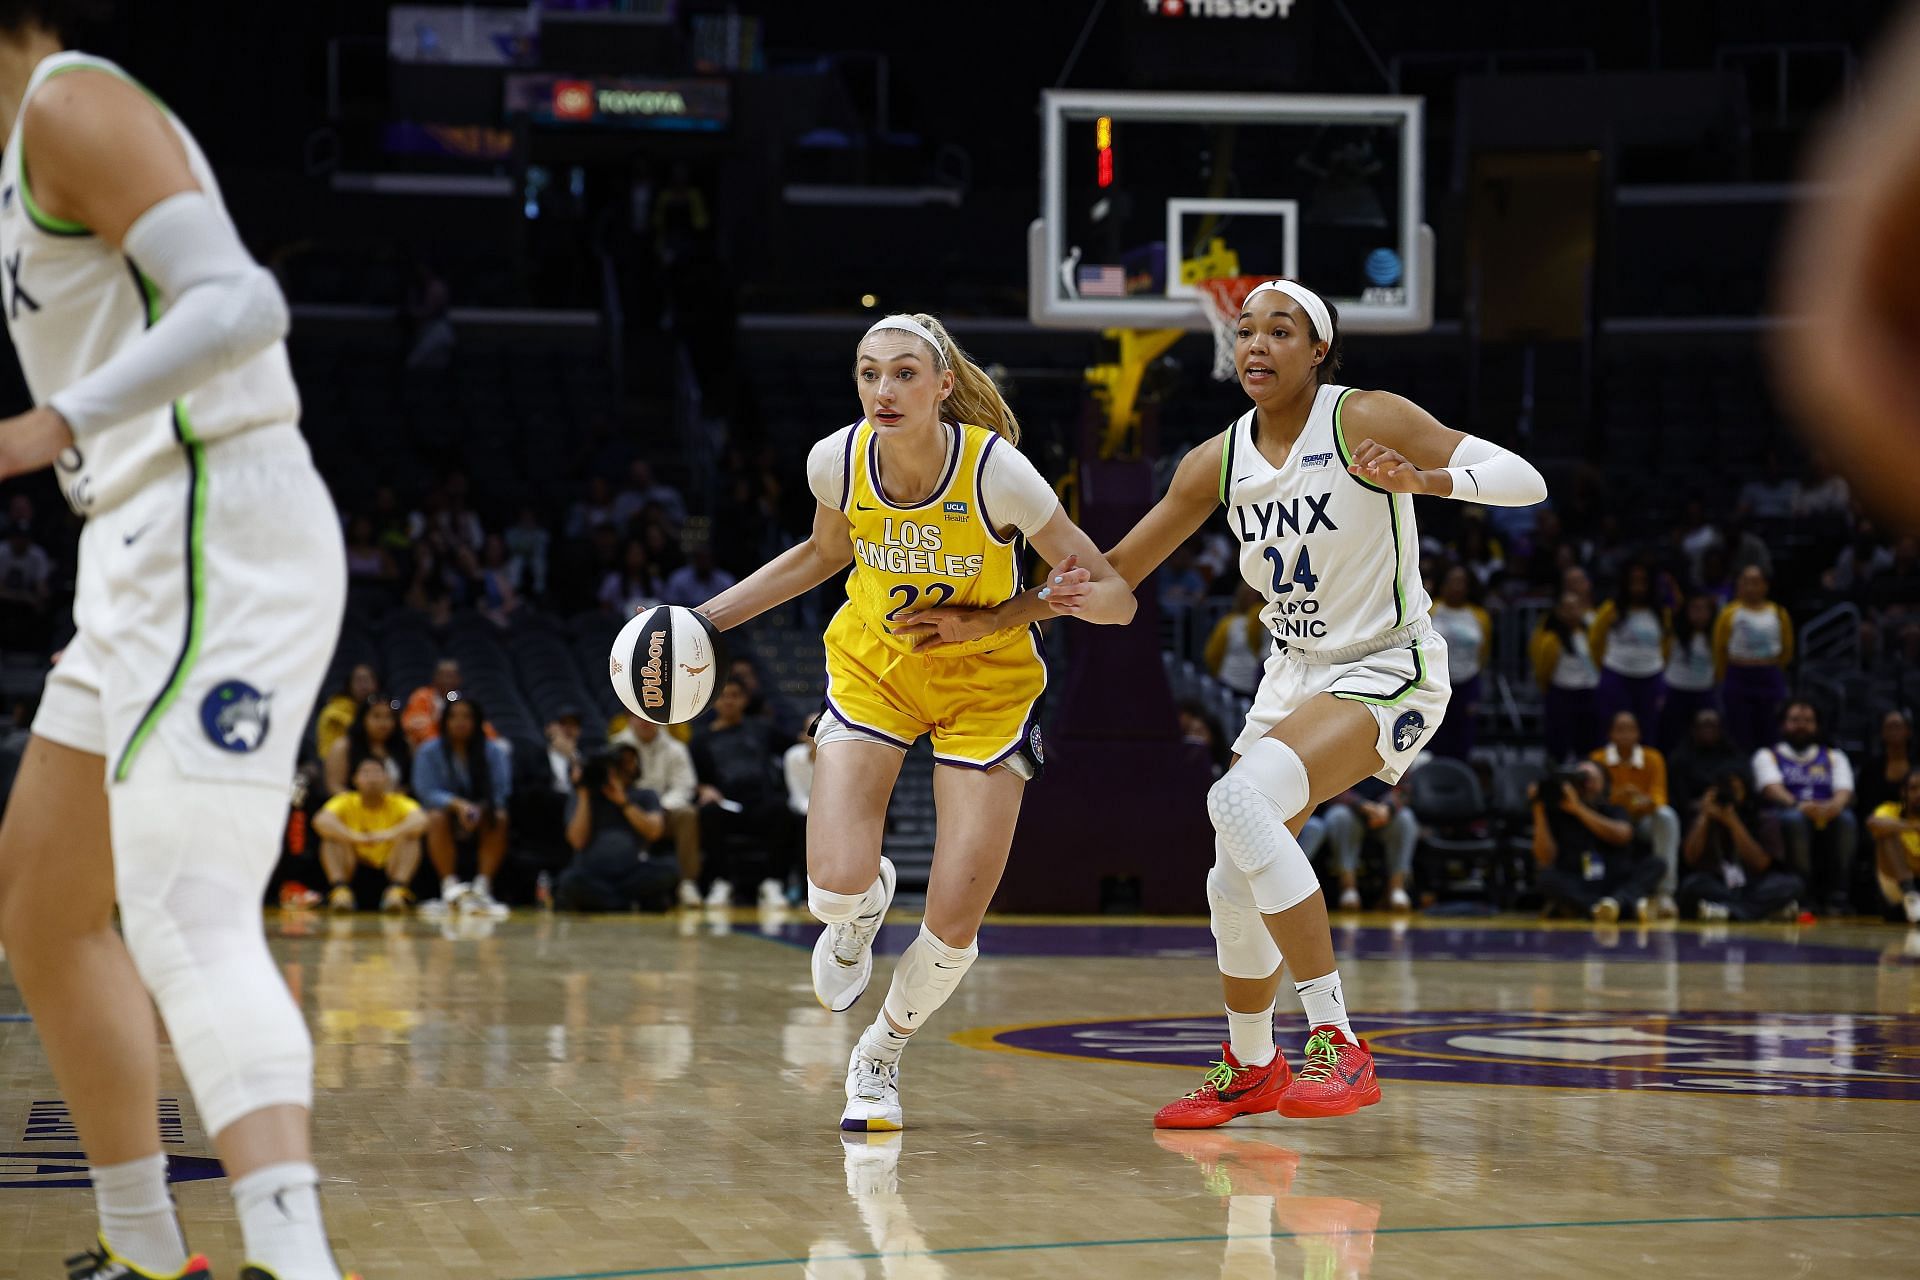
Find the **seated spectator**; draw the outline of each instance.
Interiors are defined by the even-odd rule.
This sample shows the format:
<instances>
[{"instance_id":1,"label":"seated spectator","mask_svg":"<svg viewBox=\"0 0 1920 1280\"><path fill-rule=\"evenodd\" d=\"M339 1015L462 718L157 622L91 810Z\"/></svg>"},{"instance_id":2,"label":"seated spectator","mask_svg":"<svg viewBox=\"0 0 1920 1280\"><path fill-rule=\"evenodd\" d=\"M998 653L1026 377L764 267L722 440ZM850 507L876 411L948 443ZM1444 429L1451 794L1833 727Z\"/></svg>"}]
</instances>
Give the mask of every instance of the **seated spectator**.
<instances>
[{"instance_id":1,"label":"seated spectator","mask_svg":"<svg viewBox=\"0 0 1920 1280\"><path fill-rule=\"evenodd\" d=\"M1856 780L1845 752L1820 743L1818 710L1810 703L1798 698L1788 703L1780 722L1780 741L1754 752L1751 765L1754 782L1791 865L1828 910L1847 911L1858 824L1851 807Z\"/></svg>"},{"instance_id":2,"label":"seated spectator","mask_svg":"<svg viewBox=\"0 0 1920 1280\"><path fill-rule=\"evenodd\" d=\"M1613 803L1625 812L1637 838L1645 842L1665 869L1654 914L1670 915L1672 896L1677 886L1681 822L1669 803L1667 765L1659 750L1642 744L1640 726L1632 712L1622 710L1612 719L1609 745L1592 753L1591 759L1608 774L1608 793Z\"/></svg>"},{"instance_id":3,"label":"seated spectator","mask_svg":"<svg viewBox=\"0 0 1920 1280\"><path fill-rule=\"evenodd\" d=\"M1632 561L1622 570L1615 594L1598 608L1589 630L1590 651L1601 672L1596 694L1596 714L1600 724L1611 724L1617 711L1631 711L1639 723L1651 731L1657 724L1664 693L1663 673L1672 644L1671 616L1659 597L1651 566L1643 560Z\"/></svg>"},{"instance_id":4,"label":"seated spectator","mask_svg":"<svg viewBox=\"0 0 1920 1280\"><path fill-rule=\"evenodd\" d=\"M407 742L416 749L436 735L447 699L462 687L462 672L459 662L452 658L441 658L436 665L431 684L416 688L408 698L402 716L402 723Z\"/></svg>"},{"instance_id":5,"label":"seated spectator","mask_svg":"<svg viewBox=\"0 0 1920 1280\"><path fill-rule=\"evenodd\" d=\"M360 764L369 758L377 760L388 773L390 790L404 794L409 788L412 752L399 728L397 703L382 694L374 694L364 701L345 735L333 744L324 761L326 789L329 797L346 791Z\"/></svg>"},{"instance_id":6,"label":"seated spectator","mask_svg":"<svg viewBox=\"0 0 1920 1280\"><path fill-rule=\"evenodd\" d=\"M1417 816L1406 804L1402 790L1375 778L1366 778L1322 807L1320 814L1326 824L1326 839L1332 850L1340 887L1339 910L1356 912L1363 907L1357 881L1363 844L1371 837L1379 842L1385 862L1387 893L1383 906L1390 911L1411 911L1412 903L1406 887L1419 834Z\"/></svg>"},{"instance_id":7,"label":"seated spectator","mask_svg":"<svg viewBox=\"0 0 1920 1280\"><path fill-rule=\"evenodd\" d=\"M1863 815L1869 815L1884 804L1899 802L1909 774L1920 764L1915 758L1912 741L1912 725L1905 713L1897 708L1885 712L1880 723L1878 741L1867 768L1860 772L1856 780L1858 790L1857 807Z\"/></svg>"},{"instance_id":8,"label":"seated spectator","mask_svg":"<svg viewBox=\"0 0 1920 1280\"><path fill-rule=\"evenodd\" d=\"M1208 670L1234 693L1246 698L1254 697L1263 674L1266 656L1273 647L1273 641L1260 617L1265 602L1260 592L1242 580L1237 587L1233 610L1218 621L1206 643L1203 657Z\"/></svg>"},{"instance_id":9,"label":"seated spectator","mask_svg":"<svg viewBox=\"0 0 1920 1280\"><path fill-rule=\"evenodd\" d=\"M1902 910L1909 924L1920 924L1920 888L1916 888L1916 875L1920 873L1920 770L1914 770L1904 781L1899 799L1879 805L1868 819L1867 829L1875 848L1877 877L1883 898L1888 906Z\"/></svg>"},{"instance_id":10,"label":"seated spectator","mask_svg":"<svg viewBox=\"0 0 1920 1280\"><path fill-rule=\"evenodd\" d=\"M321 839L320 858L330 886L328 905L332 910L352 912L371 902L377 890L379 910L404 913L412 904L411 882L421 863L421 838L428 828L428 817L414 800L391 789L389 773L379 760L369 757L361 760L353 778L354 788L331 797L314 817L314 831Z\"/></svg>"},{"instance_id":11,"label":"seated spectator","mask_svg":"<svg viewBox=\"0 0 1920 1280\"><path fill-rule=\"evenodd\" d=\"M1227 741L1217 723L1198 702L1186 701L1178 706L1178 723L1182 741L1205 748L1215 778L1222 777L1228 766L1231 755Z\"/></svg>"},{"instance_id":12,"label":"seated spectator","mask_svg":"<svg viewBox=\"0 0 1920 1280\"><path fill-rule=\"evenodd\" d=\"M546 596L548 582L551 535L532 505L521 507L518 519L503 535L511 558L510 565L513 579L524 592L537 599Z\"/></svg>"},{"instance_id":13,"label":"seated spectator","mask_svg":"<svg viewBox=\"0 0 1920 1280\"><path fill-rule=\"evenodd\" d=\"M1670 650L1664 671L1665 695L1660 711L1659 744L1670 755L1690 731L1696 713L1703 708L1715 706L1717 677L1712 637L1717 607L1711 597L1695 593L1675 615Z\"/></svg>"},{"instance_id":14,"label":"seated spectator","mask_svg":"<svg viewBox=\"0 0 1920 1280\"><path fill-rule=\"evenodd\" d=\"M1730 738L1745 750L1761 748L1769 734L1776 709L1788 694L1785 670L1793 657L1794 635L1792 622L1785 609L1770 600L1768 575L1757 566L1749 565L1740 571L1736 598L1723 609L1715 623L1713 642L1717 669L1721 681L1720 700Z\"/></svg>"},{"instance_id":15,"label":"seated spectator","mask_svg":"<svg viewBox=\"0 0 1920 1280\"><path fill-rule=\"evenodd\" d=\"M315 731L316 754L322 762L327 760L334 746L346 733L358 716L365 702L380 689L378 675L370 665L359 664L352 668L343 687L330 698L317 717ZM339 786L330 788L329 795L344 790L347 784L344 776Z\"/></svg>"},{"instance_id":16,"label":"seated spectator","mask_svg":"<svg viewBox=\"0 0 1920 1280\"><path fill-rule=\"evenodd\" d=\"M1437 755L1463 760L1471 756L1476 734L1475 709L1482 693L1482 670L1491 665L1491 622L1487 611L1474 601L1478 583L1466 566L1457 564L1446 569L1431 610L1432 627L1446 640L1451 699L1440 727L1434 731L1427 749Z\"/></svg>"},{"instance_id":17,"label":"seated spectator","mask_svg":"<svg viewBox=\"0 0 1920 1280\"><path fill-rule=\"evenodd\" d=\"M1687 835L1682 851L1687 871L1678 892L1682 910L1703 920L1759 920L1777 917L1796 918L1805 881L1774 859L1757 837L1757 815L1752 795L1742 774L1730 771L1706 789L1700 811Z\"/></svg>"},{"instance_id":18,"label":"seated spectator","mask_svg":"<svg viewBox=\"0 0 1920 1280\"><path fill-rule=\"evenodd\" d=\"M576 854L555 885L555 903L565 911L612 912L636 909L663 910L669 901L676 873L669 863L649 859L649 845L663 836L668 828L657 795L634 785L639 769L637 752L629 745L618 742L611 751L586 760L569 806L565 836Z\"/></svg>"},{"instance_id":19,"label":"seated spectator","mask_svg":"<svg viewBox=\"0 0 1920 1280\"><path fill-rule=\"evenodd\" d=\"M687 745L655 723L641 718L632 718L614 741L631 745L637 754L638 772L634 785L655 794L674 842L679 873L678 899L681 906L698 906L702 903L698 885L702 871L702 854L700 816L696 801L697 780L692 756Z\"/></svg>"},{"instance_id":20,"label":"seated spectator","mask_svg":"<svg viewBox=\"0 0 1920 1280\"><path fill-rule=\"evenodd\" d=\"M474 600L478 611L497 626L507 627L520 606L520 590L514 579L514 569L503 536L489 533L485 540L481 559L475 570Z\"/></svg>"},{"instance_id":21,"label":"seated spectator","mask_svg":"<svg viewBox=\"0 0 1920 1280\"><path fill-rule=\"evenodd\" d=\"M51 596L52 561L45 550L33 541L30 525L15 519L7 528L5 542L0 544L0 647L16 650L44 649L47 638L48 608Z\"/></svg>"},{"instance_id":22,"label":"seated spectator","mask_svg":"<svg viewBox=\"0 0 1920 1280\"><path fill-rule=\"evenodd\" d=\"M772 728L776 739L785 739L793 730L789 727L797 722L777 693L767 688L753 659L744 655L732 659L729 665L729 678L741 682L747 694L747 704L744 714L749 718L767 722Z\"/></svg>"},{"instance_id":23,"label":"seated spectator","mask_svg":"<svg viewBox=\"0 0 1920 1280\"><path fill-rule=\"evenodd\" d=\"M668 523L676 528L686 523L687 513L684 499L676 487L656 481L646 460L636 459L629 466L627 479L613 501L614 522L624 527L631 526L635 520L650 508L657 509Z\"/></svg>"},{"instance_id":24,"label":"seated spectator","mask_svg":"<svg viewBox=\"0 0 1920 1280\"><path fill-rule=\"evenodd\" d=\"M441 878L441 894L437 904L425 904L437 914L453 908L502 919L508 909L493 898L491 883L506 855L509 831L508 808L512 784L512 755L506 743L488 741L483 732L484 713L472 699L457 697L445 704L438 735L421 746L414 762L415 792L429 814L427 852ZM469 884L456 877L458 848L469 841L476 845L477 874Z\"/></svg>"},{"instance_id":25,"label":"seated spectator","mask_svg":"<svg viewBox=\"0 0 1920 1280\"><path fill-rule=\"evenodd\" d=\"M553 792L571 797L577 788L579 771L585 760L580 745L582 718L578 710L570 706L560 709L544 729Z\"/></svg>"},{"instance_id":26,"label":"seated spectator","mask_svg":"<svg viewBox=\"0 0 1920 1280\"><path fill-rule=\"evenodd\" d=\"M600 527L617 527L610 487L603 474L593 474L588 478L586 495L570 507L565 527L566 536L570 539L583 539Z\"/></svg>"},{"instance_id":27,"label":"seated spectator","mask_svg":"<svg viewBox=\"0 0 1920 1280\"><path fill-rule=\"evenodd\" d=\"M637 538L630 538L623 546L621 568L604 576L597 597L605 609L623 618L662 602L662 584L648 559L643 542Z\"/></svg>"},{"instance_id":28,"label":"seated spectator","mask_svg":"<svg viewBox=\"0 0 1920 1280\"><path fill-rule=\"evenodd\" d=\"M1716 709L1709 707L1695 712L1688 737L1674 752L1668 769L1670 801L1686 823L1695 815L1706 790L1728 773L1737 773L1752 786L1748 771L1750 758L1736 747L1726 735L1721 715Z\"/></svg>"},{"instance_id":29,"label":"seated spectator","mask_svg":"<svg viewBox=\"0 0 1920 1280\"><path fill-rule=\"evenodd\" d=\"M1563 592L1554 611L1543 618L1530 643L1530 657L1536 679L1543 691L1543 730L1548 757L1557 764L1574 755L1584 755L1599 737L1595 724L1595 691L1600 677L1592 658L1582 602L1576 591Z\"/></svg>"},{"instance_id":30,"label":"seated spectator","mask_svg":"<svg viewBox=\"0 0 1920 1280\"><path fill-rule=\"evenodd\" d=\"M1533 854L1538 865L1537 882L1550 912L1565 911L1603 923L1617 921L1626 903L1640 920L1648 919L1665 869L1656 858L1632 856L1633 831L1623 811L1606 802L1606 776L1593 761L1581 761L1569 775L1558 774L1528 789L1533 813Z\"/></svg>"},{"instance_id":31,"label":"seated spectator","mask_svg":"<svg viewBox=\"0 0 1920 1280\"><path fill-rule=\"evenodd\" d=\"M666 603L690 606L702 604L732 586L736 581L733 575L716 566L711 545L703 541L690 547L688 561L666 579L663 596Z\"/></svg>"},{"instance_id":32,"label":"seated spectator","mask_svg":"<svg viewBox=\"0 0 1920 1280\"><path fill-rule=\"evenodd\" d=\"M730 676L717 696L712 727L694 739L691 750L699 783L696 794L706 858L713 875L705 901L710 908L732 905L732 876L743 843L764 858L764 873L759 892L762 905L784 905L789 831L784 789L773 773L777 739L768 721L748 717L749 691L740 679Z\"/></svg>"}]
</instances>

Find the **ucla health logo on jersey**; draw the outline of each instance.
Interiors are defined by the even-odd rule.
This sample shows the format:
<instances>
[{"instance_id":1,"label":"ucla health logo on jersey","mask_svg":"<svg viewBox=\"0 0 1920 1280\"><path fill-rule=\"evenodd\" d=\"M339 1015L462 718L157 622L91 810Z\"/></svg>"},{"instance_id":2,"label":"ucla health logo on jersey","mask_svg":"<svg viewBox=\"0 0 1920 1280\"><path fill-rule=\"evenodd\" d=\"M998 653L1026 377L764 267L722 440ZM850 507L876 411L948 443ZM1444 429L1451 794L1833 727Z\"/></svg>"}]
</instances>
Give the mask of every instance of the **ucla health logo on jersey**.
<instances>
[{"instance_id":1,"label":"ucla health logo on jersey","mask_svg":"<svg viewBox=\"0 0 1920 1280\"><path fill-rule=\"evenodd\" d=\"M1793 1014L1742 1012L1441 1012L1353 1015L1355 1030L1371 1042L1382 1080L1679 1093L1920 1101L1920 1014ZM1074 1058L1203 1068L1216 1057L1225 1028L1219 1016L1203 1016L1055 1024L963 1033L955 1039L976 1046Z\"/></svg>"},{"instance_id":2,"label":"ucla health logo on jersey","mask_svg":"<svg viewBox=\"0 0 1920 1280\"><path fill-rule=\"evenodd\" d=\"M203 728L214 744L223 750L236 753L250 753L261 746L269 730L271 695L262 693L244 681L228 680L216 685L203 700L200 714Z\"/></svg>"}]
</instances>

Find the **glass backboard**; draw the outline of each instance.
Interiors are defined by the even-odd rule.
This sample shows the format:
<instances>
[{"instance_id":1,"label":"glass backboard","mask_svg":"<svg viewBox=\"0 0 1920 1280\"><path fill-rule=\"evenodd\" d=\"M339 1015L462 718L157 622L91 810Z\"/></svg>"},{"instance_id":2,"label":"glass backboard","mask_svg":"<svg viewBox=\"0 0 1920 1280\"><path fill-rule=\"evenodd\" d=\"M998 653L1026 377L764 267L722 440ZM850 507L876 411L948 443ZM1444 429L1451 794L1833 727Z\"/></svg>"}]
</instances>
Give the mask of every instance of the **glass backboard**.
<instances>
[{"instance_id":1,"label":"glass backboard","mask_svg":"<svg viewBox=\"0 0 1920 1280\"><path fill-rule=\"evenodd\" d=\"M1404 97L1049 91L1042 94L1043 160L1042 210L1030 240L1030 308L1035 324L1068 328L1207 328L1193 280L1217 276L1284 275L1299 279L1339 306L1343 328L1359 332L1429 328L1432 304L1432 233L1422 226L1421 99Z\"/></svg>"}]
</instances>

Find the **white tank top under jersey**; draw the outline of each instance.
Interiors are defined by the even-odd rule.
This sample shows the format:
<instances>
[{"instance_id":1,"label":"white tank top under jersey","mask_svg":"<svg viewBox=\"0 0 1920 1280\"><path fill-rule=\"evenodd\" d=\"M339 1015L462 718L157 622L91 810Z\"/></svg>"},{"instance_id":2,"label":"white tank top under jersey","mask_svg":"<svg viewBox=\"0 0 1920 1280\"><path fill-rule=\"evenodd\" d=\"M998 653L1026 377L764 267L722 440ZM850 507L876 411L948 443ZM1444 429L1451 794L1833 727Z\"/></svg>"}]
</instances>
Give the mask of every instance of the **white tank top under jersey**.
<instances>
[{"instance_id":1,"label":"white tank top under jersey","mask_svg":"<svg viewBox=\"0 0 1920 1280\"><path fill-rule=\"evenodd\" d=\"M27 207L31 194L23 163L21 133L26 103L49 77L82 67L132 79L114 63L84 54L66 51L41 60L32 73L5 154L0 187L0 260L7 264L4 295L7 326L35 403L42 403L108 359L152 324L146 285L136 264L77 225L36 219ZM227 435L254 427L297 422L300 405L284 344L278 343L201 385L175 404L101 430L59 460L55 473L71 507L83 516L107 511L157 477L189 466L185 444L210 435ZM164 114L184 147L191 173L207 197L225 212L213 171L193 137L171 113ZM302 448L296 435L289 433L289 443Z\"/></svg>"},{"instance_id":2,"label":"white tank top under jersey","mask_svg":"<svg viewBox=\"0 0 1920 1280\"><path fill-rule=\"evenodd\" d=\"M1713 654L1710 638L1705 631L1694 633L1686 642L1676 638L1665 672L1666 683L1670 688L1692 692L1704 692L1713 688L1715 675Z\"/></svg>"},{"instance_id":3,"label":"white tank top under jersey","mask_svg":"<svg viewBox=\"0 0 1920 1280\"><path fill-rule=\"evenodd\" d=\"M1418 569L1418 539L1411 495L1386 493L1347 472L1337 421L1338 404L1349 388L1330 385L1320 387L1303 429L1280 468L1270 463L1254 444L1255 410L1249 410L1229 428L1223 460L1223 494L1229 528L1238 542L1241 573L1268 600L1261 620L1281 644L1308 651L1343 650L1428 618L1430 603Z\"/></svg>"},{"instance_id":4,"label":"white tank top under jersey","mask_svg":"<svg viewBox=\"0 0 1920 1280\"><path fill-rule=\"evenodd\" d=\"M1446 642L1450 682L1455 685L1463 684L1475 677L1481 669L1483 635L1477 615L1469 608L1456 608L1436 603L1431 616L1433 626Z\"/></svg>"},{"instance_id":5,"label":"white tank top under jersey","mask_svg":"<svg viewBox=\"0 0 1920 1280\"><path fill-rule=\"evenodd\" d=\"M1659 614L1649 608L1639 607L1630 610L1624 618L1617 618L1609 632L1603 664L1607 669L1628 677L1643 678L1660 674L1664 664L1662 650L1663 626Z\"/></svg>"},{"instance_id":6,"label":"white tank top under jersey","mask_svg":"<svg viewBox=\"0 0 1920 1280\"><path fill-rule=\"evenodd\" d=\"M1004 440L984 454L977 488L986 512L997 530L1013 528L1029 538L1050 521L1059 503L1054 490L1025 456ZM858 421L815 443L806 461L810 491L820 503L839 509L846 497L849 435L861 425ZM949 460L960 438L952 432L944 433Z\"/></svg>"}]
</instances>

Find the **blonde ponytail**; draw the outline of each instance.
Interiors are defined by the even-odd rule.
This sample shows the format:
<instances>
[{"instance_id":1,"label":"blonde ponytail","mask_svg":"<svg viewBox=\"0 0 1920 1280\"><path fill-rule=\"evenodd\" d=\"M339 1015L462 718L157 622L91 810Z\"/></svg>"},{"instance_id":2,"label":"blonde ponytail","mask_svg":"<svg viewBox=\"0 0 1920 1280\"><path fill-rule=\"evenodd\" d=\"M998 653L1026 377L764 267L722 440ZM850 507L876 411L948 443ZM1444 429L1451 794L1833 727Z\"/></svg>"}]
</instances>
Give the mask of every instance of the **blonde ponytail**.
<instances>
[{"instance_id":1,"label":"blonde ponytail","mask_svg":"<svg viewBox=\"0 0 1920 1280\"><path fill-rule=\"evenodd\" d=\"M946 403L947 415L961 422L989 428L1017 447L1020 440L1020 426L1016 416L991 376L971 360L936 316L916 313L912 318L939 339L938 356L943 366L954 373L954 388Z\"/></svg>"}]
</instances>

